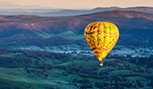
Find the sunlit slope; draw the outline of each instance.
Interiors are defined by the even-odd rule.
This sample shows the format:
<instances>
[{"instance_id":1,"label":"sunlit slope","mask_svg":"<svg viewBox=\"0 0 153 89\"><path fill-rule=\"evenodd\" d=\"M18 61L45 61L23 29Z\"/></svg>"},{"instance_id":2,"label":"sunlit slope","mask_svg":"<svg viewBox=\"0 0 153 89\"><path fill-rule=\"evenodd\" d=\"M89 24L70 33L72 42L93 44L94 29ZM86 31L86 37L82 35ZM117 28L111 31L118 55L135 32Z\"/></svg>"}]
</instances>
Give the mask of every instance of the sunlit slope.
<instances>
[{"instance_id":1,"label":"sunlit slope","mask_svg":"<svg viewBox=\"0 0 153 89\"><path fill-rule=\"evenodd\" d=\"M29 15L25 15L9 16L1 15L0 18L0 47L10 48L10 46L27 46L36 45L40 47L41 46L49 46L65 44L68 45L65 43L74 44L72 43L77 44L79 41L82 45L85 41L84 36L83 37L84 30L87 24L91 22L98 21L107 21L116 24L119 29L120 34L120 38L119 39L118 44L122 45L131 46L142 46L146 47L148 46L152 46L153 42L152 41L153 35L152 37L153 29L152 31L153 25L153 14L149 13L140 12L134 11L105 11L107 12L102 12L91 14L78 16L62 17L48 17Z\"/></svg>"}]
</instances>

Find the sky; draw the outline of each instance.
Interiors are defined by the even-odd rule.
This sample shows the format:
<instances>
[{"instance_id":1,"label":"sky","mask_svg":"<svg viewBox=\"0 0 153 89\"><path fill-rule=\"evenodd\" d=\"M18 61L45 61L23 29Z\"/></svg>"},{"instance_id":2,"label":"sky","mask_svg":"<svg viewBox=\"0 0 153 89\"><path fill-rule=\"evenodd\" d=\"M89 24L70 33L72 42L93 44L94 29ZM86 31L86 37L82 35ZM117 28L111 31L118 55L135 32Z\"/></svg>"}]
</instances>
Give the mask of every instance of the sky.
<instances>
[{"instance_id":1,"label":"sky","mask_svg":"<svg viewBox=\"0 0 153 89\"><path fill-rule=\"evenodd\" d=\"M19 8L23 9L38 8L43 8L56 9L60 9L58 8L63 9L90 9L98 7L121 7L123 8L128 7L145 6L149 7L153 7L153 0L0 0L0 9L8 9Z\"/></svg>"}]
</instances>

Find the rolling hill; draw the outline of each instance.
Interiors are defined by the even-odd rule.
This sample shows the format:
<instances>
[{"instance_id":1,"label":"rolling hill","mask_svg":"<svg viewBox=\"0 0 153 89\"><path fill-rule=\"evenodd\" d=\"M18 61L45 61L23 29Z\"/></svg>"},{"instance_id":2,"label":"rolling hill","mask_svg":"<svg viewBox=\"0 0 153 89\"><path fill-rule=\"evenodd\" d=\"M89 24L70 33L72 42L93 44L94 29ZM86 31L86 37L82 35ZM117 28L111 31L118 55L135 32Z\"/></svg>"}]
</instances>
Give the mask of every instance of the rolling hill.
<instances>
[{"instance_id":1,"label":"rolling hill","mask_svg":"<svg viewBox=\"0 0 153 89\"><path fill-rule=\"evenodd\" d=\"M149 13L140 12L134 11L108 11L104 12L101 12L92 14L76 16L64 17L46 17L31 15L21 15L13 16L1 15L0 18L0 47L3 47L8 48L11 46L18 46L22 45L27 46L31 45L44 46L60 45L65 44L77 44L86 45L84 40L85 40L83 36L86 25L94 21L107 21L112 22L118 26L120 32L120 36L118 44L122 45L133 46L141 46L145 47L146 46L150 46L153 44L152 39L153 37L151 33L153 33L153 14Z\"/></svg>"},{"instance_id":2,"label":"rolling hill","mask_svg":"<svg viewBox=\"0 0 153 89\"><path fill-rule=\"evenodd\" d=\"M98 12L111 11L117 10L124 11L137 11L149 13L153 13L153 7L130 7L126 8L114 7L96 7L98 8L88 9L77 9L79 10L75 9L0 9L0 14L5 15L22 15L20 14L33 15L48 16L75 16L87 14L98 13Z\"/></svg>"}]
</instances>

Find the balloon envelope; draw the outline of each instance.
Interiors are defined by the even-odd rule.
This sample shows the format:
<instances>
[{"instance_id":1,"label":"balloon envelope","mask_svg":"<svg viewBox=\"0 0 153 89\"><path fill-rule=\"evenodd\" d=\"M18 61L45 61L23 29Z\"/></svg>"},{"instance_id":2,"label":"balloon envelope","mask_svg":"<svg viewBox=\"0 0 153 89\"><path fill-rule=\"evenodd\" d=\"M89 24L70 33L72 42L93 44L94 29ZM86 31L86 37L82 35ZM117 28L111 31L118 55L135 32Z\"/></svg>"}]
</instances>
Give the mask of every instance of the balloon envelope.
<instances>
[{"instance_id":1,"label":"balloon envelope","mask_svg":"<svg viewBox=\"0 0 153 89\"><path fill-rule=\"evenodd\" d=\"M85 33L84 31L85 38L88 44L99 60L100 62L100 66L103 66L103 62L102 61L112 49L114 47L118 40L119 36L119 31L117 27L113 23L107 22L92 22L94 23L90 23L85 29Z\"/></svg>"}]
</instances>

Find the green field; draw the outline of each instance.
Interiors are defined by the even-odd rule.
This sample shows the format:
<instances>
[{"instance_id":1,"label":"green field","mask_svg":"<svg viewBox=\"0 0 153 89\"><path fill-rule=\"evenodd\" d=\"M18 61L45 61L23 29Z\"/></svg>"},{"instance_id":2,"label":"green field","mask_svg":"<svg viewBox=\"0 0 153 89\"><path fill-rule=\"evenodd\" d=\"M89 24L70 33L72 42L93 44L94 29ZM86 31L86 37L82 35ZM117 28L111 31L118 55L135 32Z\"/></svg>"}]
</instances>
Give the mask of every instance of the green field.
<instances>
[{"instance_id":1,"label":"green field","mask_svg":"<svg viewBox=\"0 0 153 89\"><path fill-rule=\"evenodd\" d=\"M0 61L1 65L0 66L0 89L103 89L110 88L121 89L126 88L134 88L149 89L153 88L153 77L152 72L153 74L153 68L151 64L153 61L148 62L149 58L133 58L121 56L108 56L108 57L104 59L104 66L102 67L99 66L99 62L95 56L90 56L76 55L64 54L47 52L35 51L23 50L19 51L1 50ZM146 62L145 63L141 62L134 63L137 59L142 60L146 60Z\"/></svg>"}]
</instances>

